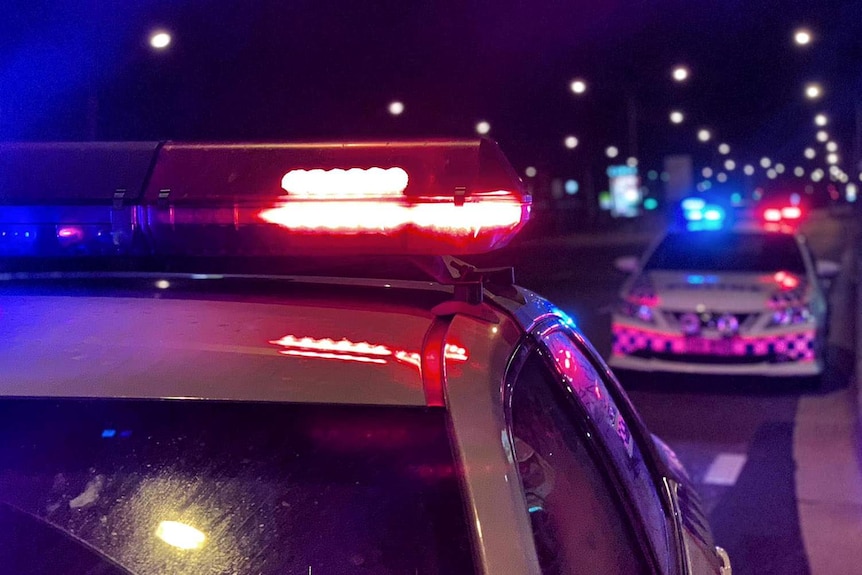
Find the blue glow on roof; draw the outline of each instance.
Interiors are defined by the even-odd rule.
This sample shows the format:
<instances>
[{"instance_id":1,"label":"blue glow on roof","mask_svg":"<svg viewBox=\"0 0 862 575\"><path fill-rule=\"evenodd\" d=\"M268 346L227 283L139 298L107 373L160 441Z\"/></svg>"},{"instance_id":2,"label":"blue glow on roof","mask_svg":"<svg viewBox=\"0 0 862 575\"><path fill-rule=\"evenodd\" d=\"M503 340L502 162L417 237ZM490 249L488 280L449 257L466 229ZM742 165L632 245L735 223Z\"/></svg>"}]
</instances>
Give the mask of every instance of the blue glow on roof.
<instances>
[{"instance_id":1,"label":"blue glow on roof","mask_svg":"<svg viewBox=\"0 0 862 575\"><path fill-rule=\"evenodd\" d=\"M711 275L707 276L696 274L687 276L686 280L688 284L694 285L713 284L718 283L718 277Z\"/></svg>"},{"instance_id":2,"label":"blue glow on roof","mask_svg":"<svg viewBox=\"0 0 862 575\"><path fill-rule=\"evenodd\" d=\"M111 438L115 437L116 433L117 433L115 429L104 429L101 434L102 439L103 438Z\"/></svg>"}]
</instances>

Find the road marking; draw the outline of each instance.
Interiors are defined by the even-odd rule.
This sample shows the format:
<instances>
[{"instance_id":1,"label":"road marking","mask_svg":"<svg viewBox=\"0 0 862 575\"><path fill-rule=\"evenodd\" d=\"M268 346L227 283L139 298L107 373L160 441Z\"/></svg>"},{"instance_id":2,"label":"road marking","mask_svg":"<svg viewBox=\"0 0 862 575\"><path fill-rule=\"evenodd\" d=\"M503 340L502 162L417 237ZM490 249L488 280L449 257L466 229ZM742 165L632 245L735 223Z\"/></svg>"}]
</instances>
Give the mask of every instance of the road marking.
<instances>
[{"instance_id":1,"label":"road marking","mask_svg":"<svg viewBox=\"0 0 862 575\"><path fill-rule=\"evenodd\" d=\"M746 454L725 453L721 453L715 457L709 467L703 479L703 483L708 485L731 486L735 484L747 460Z\"/></svg>"}]
</instances>

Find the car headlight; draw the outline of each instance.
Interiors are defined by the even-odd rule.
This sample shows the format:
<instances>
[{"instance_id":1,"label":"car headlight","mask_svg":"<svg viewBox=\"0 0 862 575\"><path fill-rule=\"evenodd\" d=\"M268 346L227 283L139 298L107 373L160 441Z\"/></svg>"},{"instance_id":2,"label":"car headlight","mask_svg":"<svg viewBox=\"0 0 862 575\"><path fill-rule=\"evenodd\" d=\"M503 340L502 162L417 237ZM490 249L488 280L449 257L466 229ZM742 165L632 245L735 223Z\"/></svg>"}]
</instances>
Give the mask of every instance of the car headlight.
<instances>
[{"instance_id":1,"label":"car headlight","mask_svg":"<svg viewBox=\"0 0 862 575\"><path fill-rule=\"evenodd\" d=\"M770 321L767 327L787 326L810 322L814 318L808 305L799 305L797 306L789 306L772 310Z\"/></svg>"},{"instance_id":2,"label":"car headlight","mask_svg":"<svg viewBox=\"0 0 862 575\"><path fill-rule=\"evenodd\" d=\"M631 318L634 318L646 323L655 323L655 319L653 309L649 306L642 304L622 300L618 306L618 312L621 314Z\"/></svg>"}]
</instances>

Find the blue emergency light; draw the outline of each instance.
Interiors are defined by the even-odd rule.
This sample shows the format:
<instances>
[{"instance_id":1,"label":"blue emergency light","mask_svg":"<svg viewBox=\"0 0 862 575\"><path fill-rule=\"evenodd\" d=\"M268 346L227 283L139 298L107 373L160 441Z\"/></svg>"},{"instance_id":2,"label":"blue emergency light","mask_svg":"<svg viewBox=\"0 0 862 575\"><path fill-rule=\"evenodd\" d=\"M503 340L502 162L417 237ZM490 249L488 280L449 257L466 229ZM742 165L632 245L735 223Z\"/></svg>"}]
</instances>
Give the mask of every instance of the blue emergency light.
<instances>
[{"instance_id":1,"label":"blue emergency light","mask_svg":"<svg viewBox=\"0 0 862 575\"><path fill-rule=\"evenodd\" d=\"M717 231L724 228L726 217L726 213L723 207L716 204L708 203L705 199L697 197L691 197L681 201L680 205L686 229L690 231Z\"/></svg>"}]
</instances>

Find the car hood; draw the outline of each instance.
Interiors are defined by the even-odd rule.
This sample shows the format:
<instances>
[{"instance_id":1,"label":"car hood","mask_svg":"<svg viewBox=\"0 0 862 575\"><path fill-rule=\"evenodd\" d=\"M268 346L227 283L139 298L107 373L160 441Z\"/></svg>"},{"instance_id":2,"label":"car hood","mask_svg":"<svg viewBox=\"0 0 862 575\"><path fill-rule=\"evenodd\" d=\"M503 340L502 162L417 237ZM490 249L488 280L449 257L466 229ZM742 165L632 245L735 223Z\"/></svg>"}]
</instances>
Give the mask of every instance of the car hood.
<instances>
[{"instance_id":1,"label":"car hood","mask_svg":"<svg viewBox=\"0 0 862 575\"><path fill-rule=\"evenodd\" d=\"M776 279L776 273L742 273L738 272L698 273L667 271L650 271L643 274L636 283L647 285L657 297L657 303L660 308L676 310L694 310L701 306L713 311L746 312L762 310L775 300L795 300L804 298L807 289L805 278L794 274L785 274L779 278L788 278L792 288Z\"/></svg>"}]
</instances>

